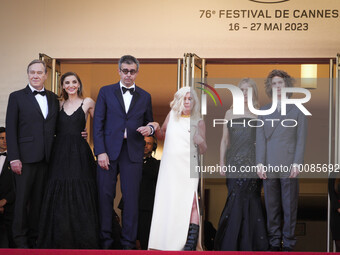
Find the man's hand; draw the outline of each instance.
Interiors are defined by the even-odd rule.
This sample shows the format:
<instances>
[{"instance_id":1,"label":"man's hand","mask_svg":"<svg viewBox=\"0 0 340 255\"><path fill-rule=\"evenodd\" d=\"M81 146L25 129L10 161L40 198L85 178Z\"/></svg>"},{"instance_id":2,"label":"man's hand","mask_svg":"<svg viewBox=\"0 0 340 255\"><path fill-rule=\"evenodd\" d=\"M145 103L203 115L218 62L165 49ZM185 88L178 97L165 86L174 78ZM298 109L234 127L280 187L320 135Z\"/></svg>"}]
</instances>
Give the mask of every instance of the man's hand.
<instances>
[{"instance_id":1,"label":"man's hand","mask_svg":"<svg viewBox=\"0 0 340 255\"><path fill-rule=\"evenodd\" d=\"M7 200L4 198L0 200L0 207L3 207L7 204Z\"/></svg>"},{"instance_id":2,"label":"man's hand","mask_svg":"<svg viewBox=\"0 0 340 255\"><path fill-rule=\"evenodd\" d=\"M291 170L291 172L289 178L296 178L299 173L299 168L297 164L293 164Z\"/></svg>"},{"instance_id":3,"label":"man's hand","mask_svg":"<svg viewBox=\"0 0 340 255\"><path fill-rule=\"evenodd\" d=\"M265 180L263 179L267 179L267 177L266 172L265 172L262 164L258 164L257 167L257 175L260 177L258 178Z\"/></svg>"},{"instance_id":4,"label":"man's hand","mask_svg":"<svg viewBox=\"0 0 340 255\"><path fill-rule=\"evenodd\" d=\"M0 214L3 214L4 212L4 207L0 207Z\"/></svg>"},{"instance_id":5,"label":"man's hand","mask_svg":"<svg viewBox=\"0 0 340 255\"><path fill-rule=\"evenodd\" d=\"M22 162L19 160L13 160L15 161L11 161L10 166L11 164L11 168L13 172L19 175L21 175L22 171Z\"/></svg>"},{"instance_id":6,"label":"man's hand","mask_svg":"<svg viewBox=\"0 0 340 255\"><path fill-rule=\"evenodd\" d=\"M142 126L138 128L137 131L138 132L142 134L144 136L150 136L150 135L152 131L151 127L149 126Z\"/></svg>"},{"instance_id":7,"label":"man's hand","mask_svg":"<svg viewBox=\"0 0 340 255\"><path fill-rule=\"evenodd\" d=\"M98 155L98 163L101 168L107 170L109 170L109 165L110 165L109 161L109 157L108 157L107 153L102 153Z\"/></svg>"},{"instance_id":8,"label":"man's hand","mask_svg":"<svg viewBox=\"0 0 340 255\"><path fill-rule=\"evenodd\" d=\"M7 203L7 200L5 199L1 199L0 202L0 207L4 207Z\"/></svg>"},{"instance_id":9,"label":"man's hand","mask_svg":"<svg viewBox=\"0 0 340 255\"><path fill-rule=\"evenodd\" d=\"M147 126L151 125L155 128L154 129L155 132L160 129L160 126L158 122L149 122L147 125Z\"/></svg>"}]
</instances>

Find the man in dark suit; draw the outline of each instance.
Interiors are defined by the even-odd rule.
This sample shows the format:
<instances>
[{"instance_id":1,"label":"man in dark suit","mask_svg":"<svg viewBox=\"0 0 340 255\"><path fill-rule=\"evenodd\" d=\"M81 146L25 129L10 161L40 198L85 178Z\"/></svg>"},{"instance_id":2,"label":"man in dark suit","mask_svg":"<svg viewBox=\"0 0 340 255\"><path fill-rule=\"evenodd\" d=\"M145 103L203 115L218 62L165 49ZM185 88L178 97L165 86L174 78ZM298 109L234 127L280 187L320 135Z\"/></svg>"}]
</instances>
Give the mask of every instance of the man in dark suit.
<instances>
[{"instance_id":1,"label":"man in dark suit","mask_svg":"<svg viewBox=\"0 0 340 255\"><path fill-rule=\"evenodd\" d=\"M112 236L112 216L113 202L116 190L117 174L120 173L122 197L124 204L124 209L122 219L122 230L121 243L124 249L134 249L137 235L138 217L138 202L140 182L142 175L144 140L143 136L148 136L154 133L154 127L147 124L153 121L151 99L150 94L135 85L135 80L137 76L139 68L139 63L137 59L129 55L125 55L119 61L119 68L120 82L110 85L102 87L99 92L95 109L94 120L94 151L98 158L97 180L98 184L100 229L100 236L102 248L106 249L110 249L113 243Z\"/></svg>"},{"instance_id":2,"label":"man in dark suit","mask_svg":"<svg viewBox=\"0 0 340 255\"><path fill-rule=\"evenodd\" d=\"M144 158L143 162L142 177L140 188L139 203L139 208L138 231L138 239L140 242L141 249L147 250L148 246L149 237L152 218L153 209L155 193L158 175L160 163L161 162L152 156L152 152L155 152L157 148L157 142L155 137L151 136L149 137L145 137Z\"/></svg>"},{"instance_id":3,"label":"man in dark suit","mask_svg":"<svg viewBox=\"0 0 340 255\"><path fill-rule=\"evenodd\" d=\"M264 180L264 189L265 203L267 214L267 227L271 252L281 250L281 243L283 251L292 251L296 243L295 230L297 215L299 187L297 176L299 172L298 165L303 163L307 130L307 120L305 115L294 105L287 105L286 111L286 115L282 115L280 110L281 98L281 89L284 87L292 87L294 80L285 72L281 70L273 70L268 76L266 80L266 93L271 98L273 93L273 88L277 88L278 107L275 112L267 116L258 117L264 122L263 126L257 128L256 139L256 161L258 165L258 174L260 178ZM288 119L296 121L297 125L293 127L288 127L281 124L282 119ZM264 166L276 167L277 172L264 172ZM272 105L266 105L262 109L267 110ZM276 122L266 120L276 119ZM283 226L281 230L281 222L283 219ZM283 210L283 217L280 215Z\"/></svg>"},{"instance_id":4,"label":"man in dark suit","mask_svg":"<svg viewBox=\"0 0 340 255\"><path fill-rule=\"evenodd\" d=\"M53 143L59 106L56 95L44 88L44 83L47 77L47 71L45 63L39 60L34 60L28 65L27 70L29 84L23 89L10 94L8 103L6 119L7 133L8 157L12 170L15 174L16 190L16 195L13 225L13 236L15 243L18 248L31 248L36 246L36 241L38 234L39 218L42 199L44 191L44 187L47 170L47 163L49 160Z\"/></svg>"},{"instance_id":5,"label":"man in dark suit","mask_svg":"<svg viewBox=\"0 0 340 255\"><path fill-rule=\"evenodd\" d=\"M5 227L6 235L2 235L0 239L7 237L6 243L8 243L4 247L0 246L2 248L6 248L6 247L13 248L15 247L12 235L12 231L13 211L15 198L14 183L13 174L10 168L10 165L7 159L7 151L6 134L6 130L4 127L0 127L0 225Z\"/></svg>"}]
</instances>

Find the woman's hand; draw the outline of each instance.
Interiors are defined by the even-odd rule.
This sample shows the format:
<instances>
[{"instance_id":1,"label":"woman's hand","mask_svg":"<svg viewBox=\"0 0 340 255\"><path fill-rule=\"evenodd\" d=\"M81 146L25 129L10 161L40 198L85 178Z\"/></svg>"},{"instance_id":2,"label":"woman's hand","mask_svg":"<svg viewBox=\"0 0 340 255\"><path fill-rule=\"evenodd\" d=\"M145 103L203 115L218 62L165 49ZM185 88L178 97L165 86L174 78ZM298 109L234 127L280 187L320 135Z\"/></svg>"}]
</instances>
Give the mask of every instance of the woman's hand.
<instances>
[{"instance_id":1,"label":"woman's hand","mask_svg":"<svg viewBox=\"0 0 340 255\"><path fill-rule=\"evenodd\" d=\"M221 168L220 167L221 170L224 169L225 165L223 161L220 162L220 166ZM222 176L226 176L226 172L222 171L221 171L218 173Z\"/></svg>"},{"instance_id":2,"label":"woman's hand","mask_svg":"<svg viewBox=\"0 0 340 255\"><path fill-rule=\"evenodd\" d=\"M203 137L199 134L197 133L196 133L193 138L194 143L195 145L199 145L203 143L204 141Z\"/></svg>"}]
</instances>

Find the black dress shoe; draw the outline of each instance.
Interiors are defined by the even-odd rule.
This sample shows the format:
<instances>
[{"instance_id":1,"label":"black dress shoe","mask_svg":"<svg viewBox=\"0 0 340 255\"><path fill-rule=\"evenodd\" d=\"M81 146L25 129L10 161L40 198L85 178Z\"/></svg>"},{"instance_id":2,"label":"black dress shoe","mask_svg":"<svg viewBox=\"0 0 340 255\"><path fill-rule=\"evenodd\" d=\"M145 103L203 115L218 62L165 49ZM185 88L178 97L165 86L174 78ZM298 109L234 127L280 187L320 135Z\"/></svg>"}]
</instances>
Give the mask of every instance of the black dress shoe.
<instances>
[{"instance_id":1,"label":"black dress shoe","mask_svg":"<svg viewBox=\"0 0 340 255\"><path fill-rule=\"evenodd\" d=\"M281 248L278 246L270 246L269 251L281 251Z\"/></svg>"},{"instance_id":2,"label":"black dress shoe","mask_svg":"<svg viewBox=\"0 0 340 255\"><path fill-rule=\"evenodd\" d=\"M283 247L282 250L284 252L291 252L294 250L292 248L288 247Z\"/></svg>"},{"instance_id":3,"label":"black dress shoe","mask_svg":"<svg viewBox=\"0 0 340 255\"><path fill-rule=\"evenodd\" d=\"M135 247L127 246L122 246L122 250L135 250L136 248Z\"/></svg>"},{"instance_id":4,"label":"black dress shoe","mask_svg":"<svg viewBox=\"0 0 340 255\"><path fill-rule=\"evenodd\" d=\"M102 244L101 247L102 249L107 250L112 249L112 245L104 244Z\"/></svg>"},{"instance_id":5,"label":"black dress shoe","mask_svg":"<svg viewBox=\"0 0 340 255\"><path fill-rule=\"evenodd\" d=\"M29 246L27 245L20 245L15 248L22 249L29 249Z\"/></svg>"}]
</instances>

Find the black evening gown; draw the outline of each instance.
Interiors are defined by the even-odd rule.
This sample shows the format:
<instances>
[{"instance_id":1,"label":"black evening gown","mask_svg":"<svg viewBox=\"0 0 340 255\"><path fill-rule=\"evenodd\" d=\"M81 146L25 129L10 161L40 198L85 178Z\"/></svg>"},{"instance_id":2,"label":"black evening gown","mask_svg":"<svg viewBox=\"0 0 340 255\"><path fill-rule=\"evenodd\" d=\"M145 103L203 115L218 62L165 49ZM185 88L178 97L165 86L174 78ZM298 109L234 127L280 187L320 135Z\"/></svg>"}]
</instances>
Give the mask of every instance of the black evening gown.
<instances>
[{"instance_id":1,"label":"black evening gown","mask_svg":"<svg viewBox=\"0 0 340 255\"><path fill-rule=\"evenodd\" d=\"M87 249L95 249L99 247L98 239L99 233L97 207L97 191L95 175L96 165L92 152L88 144L81 134L85 127L85 114L81 106L71 115L67 115L62 108L59 114L57 125L57 134L53 149L52 156L49 167L49 175L43 202L40 223L38 242L38 248Z\"/></svg>"},{"instance_id":2,"label":"black evening gown","mask_svg":"<svg viewBox=\"0 0 340 255\"><path fill-rule=\"evenodd\" d=\"M238 172L234 173L227 173L227 181L228 195L226 203L221 215L215 239L215 250L234 251L264 251L268 250L268 243L265 220L261 200L261 192L262 182L257 176L256 172L252 173L243 173ZM227 151L226 166L235 166L238 171L241 166L255 166L255 150L256 128L247 126L248 118L239 118L234 120L234 124L231 128L230 121L228 124L230 146ZM242 123L245 121L245 126L242 124L235 124L235 122Z\"/></svg>"}]
</instances>

